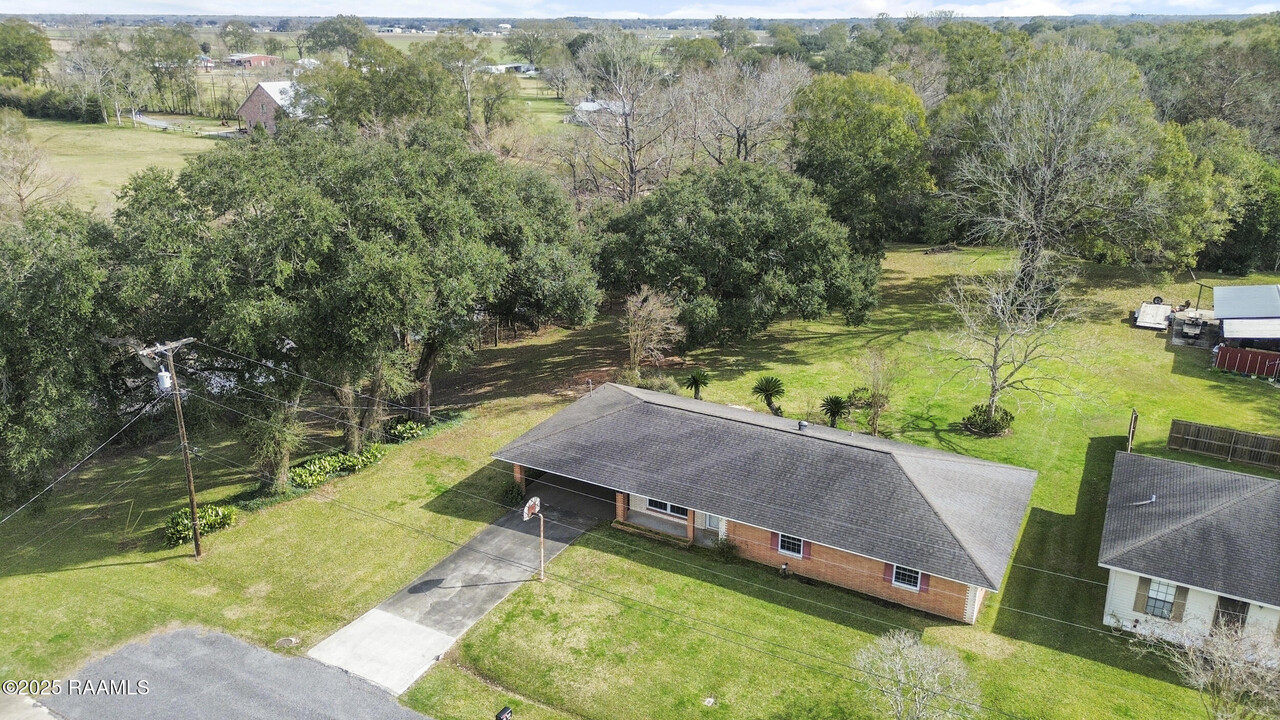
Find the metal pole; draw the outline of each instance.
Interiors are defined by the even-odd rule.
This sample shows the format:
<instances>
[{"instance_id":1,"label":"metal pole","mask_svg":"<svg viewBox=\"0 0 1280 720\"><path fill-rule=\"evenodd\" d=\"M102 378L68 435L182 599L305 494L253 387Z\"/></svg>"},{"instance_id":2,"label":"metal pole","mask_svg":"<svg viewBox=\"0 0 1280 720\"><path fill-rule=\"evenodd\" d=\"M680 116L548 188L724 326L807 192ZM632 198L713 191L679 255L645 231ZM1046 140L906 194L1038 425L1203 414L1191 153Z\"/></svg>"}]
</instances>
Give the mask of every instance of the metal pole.
<instances>
[{"instance_id":1,"label":"metal pole","mask_svg":"<svg viewBox=\"0 0 1280 720\"><path fill-rule=\"evenodd\" d=\"M543 514L539 512L538 515L540 522L540 581L545 583L545 524Z\"/></svg>"},{"instance_id":2,"label":"metal pole","mask_svg":"<svg viewBox=\"0 0 1280 720\"><path fill-rule=\"evenodd\" d=\"M194 553L197 560L202 556L193 475L182 409L180 391L173 356L173 350L166 352L167 363L172 383L172 391L186 476L194 546Z\"/></svg>"}]
</instances>

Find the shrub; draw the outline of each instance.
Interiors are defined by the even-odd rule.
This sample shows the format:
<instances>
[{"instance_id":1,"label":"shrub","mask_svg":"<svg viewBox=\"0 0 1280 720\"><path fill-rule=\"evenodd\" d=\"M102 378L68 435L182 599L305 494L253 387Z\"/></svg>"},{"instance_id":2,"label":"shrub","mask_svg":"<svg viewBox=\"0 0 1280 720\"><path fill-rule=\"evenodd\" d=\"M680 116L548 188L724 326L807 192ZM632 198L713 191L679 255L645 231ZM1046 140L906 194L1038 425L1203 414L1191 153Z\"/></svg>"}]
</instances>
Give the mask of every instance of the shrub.
<instances>
[{"instance_id":1,"label":"shrub","mask_svg":"<svg viewBox=\"0 0 1280 720\"><path fill-rule=\"evenodd\" d=\"M983 404L976 404L964 421L964 426L973 433L988 436L996 436L1005 433L1010 427L1015 417L1008 409L997 405L994 418L988 420L987 413L987 406Z\"/></svg>"},{"instance_id":2,"label":"shrub","mask_svg":"<svg viewBox=\"0 0 1280 720\"><path fill-rule=\"evenodd\" d=\"M628 370L624 369L617 372L615 378L615 382L622 385L637 387L642 380L639 372L634 370Z\"/></svg>"},{"instance_id":3,"label":"shrub","mask_svg":"<svg viewBox=\"0 0 1280 720\"><path fill-rule=\"evenodd\" d=\"M711 548L712 555L718 560L725 563L730 563L736 561L738 557L738 549L732 540L727 537L721 537L716 539Z\"/></svg>"},{"instance_id":4,"label":"shrub","mask_svg":"<svg viewBox=\"0 0 1280 720\"><path fill-rule=\"evenodd\" d=\"M311 489L336 476L351 474L381 460L386 454L385 448L377 444L370 444L356 455L337 452L314 457L290 469L289 474L289 484L302 489Z\"/></svg>"},{"instance_id":5,"label":"shrub","mask_svg":"<svg viewBox=\"0 0 1280 720\"><path fill-rule=\"evenodd\" d=\"M499 501L505 506L514 508L522 505L524 501L524 491L521 490L519 484L513 480L505 483L501 491Z\"/></svg>"},{"instance_id":6,"label":"shrub","mask_svg":"<svg viewBox=\"0 0 1280 720\"><path fill-rule=\"evenodd\" d=\"M202 535L214 532L234 524L238 514L237 509L233 506L205 505L197 508L197 515ZM176 547L192 541L193 535L189 508L183 508L172 513L167 519L165 529L165 542L170 547Z\"/></svg>"},{"instance_id":7,"label":"shrub","mask_svg":"<svg viewBox=\"0 0 1280 720\"><path fill-rule=\"evenodd\" d=\"M851 409L866 409L872 406L872 394L870 389L866 387L858 387L850 392L847 399L850 405Z\"/></svg>"},{"instance_id":8,"label":"shrub","mask_svg":"<svg viewBox=\"0 0 1280 720\"><path fill-rule=\"evenodd\" d=\"M426 434L428 427L425 423L412 420L406 417L397 417L388 423L382 432L390 440L397 443L402 443L417 439Z\"/></svg>"},{"instance_id":9,"label":"shrub","mask_svg":"<svg viewBox=\"0 0 1280 720\"><path fill-rule=\"evenodd\" d=\"M675 395L679 395L679 384L675 379L667 375L658 374L650 377L642 378L636 386L640 388Z\"/></svg>"}]
</instances>

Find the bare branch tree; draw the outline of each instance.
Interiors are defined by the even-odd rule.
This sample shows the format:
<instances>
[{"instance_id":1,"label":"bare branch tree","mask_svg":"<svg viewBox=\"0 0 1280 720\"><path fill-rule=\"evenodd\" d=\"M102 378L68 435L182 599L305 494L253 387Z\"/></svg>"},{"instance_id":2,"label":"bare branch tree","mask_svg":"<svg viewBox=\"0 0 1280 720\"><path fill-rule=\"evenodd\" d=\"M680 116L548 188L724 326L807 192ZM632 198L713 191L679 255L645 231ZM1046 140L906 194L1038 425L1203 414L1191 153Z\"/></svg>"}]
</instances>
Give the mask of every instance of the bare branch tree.
<instances>
[{"instance_id":1,"label":"bare branch tree","mask_svg":"<svg viewBox=\"0 0 1280 720\"><path fill-rule=\"evenodd\" d=\"M897 359L888 355L881 347L871 347L859 362L867 381L868 396L867 401L867 414L868 429L873 436L878 435L878 427L882 413L888 406L895 388L903 378L905 369Z\"/></svg>"},{"instance_id":2,"label":"bare branch tree","mask_svg":"<svg viewBox=\"0 0 1280 720\"><path fill-rule=\"evenodd\" d=\"M681 81L678 90L682 113L678 131L684 139L692 142L718 165L732 159L751 161L765 149L780 149L789 125L794 97L812 78L808 67L790 58L777 58L758 64L727 57L711 67L691 73Z\"/></svg>"},{"instance_id":3,"label":"bare branch tree","mask_svg":"<svg viewBox=\"0 0 1280 720\"><path fill-rule=\"evenodd\" d=\"M947 96L947 74L949 67L945 57L939 49L911 44L901 44L893 47L891 51L892 61L890 72L896 79L909 85L921 99L926 110L934 110Z\"/></svg>"},{"instance_id":4,"label":"bare branch tree","mask_svg":"<svg viewBox=\"0 0 1280 720\"><path fill-rule=\"evenodd\" d=\"M0 137L0 215L19 220L35 208L56 202L65 196L74 185L72 178L63 176L47 167L47 153L22 137Z\"/></svg>"},{"instance_id":5,"label":"bare branch tree","mask_svg":"<svg viewBox=\"0 0 1280 720\"><path fill-rule=\"evenodd\" d=\"M853 661L854 668L864 670L866 680L871 690L873 703L877 705L878 716L891 717L897 720L927 720L974 717L980 697L977 687L969 678L966 667L953 650L924 644L919 637L905 630L893 630L858 652Z\"/></svg>"},{"instance_id":6,"label":"bare branch tree","mask_svg":"<svg viewBox=\"0 0 1280 720\"><path fill-rule=\"evenodd\" d=\"M1207 632L1197 629L1197 623L1162 624L1158 633L1142 631L1131 638L1131 647L1140 654L1154 655L1176 672L1185 684L1198 692L1206 717L1210 720L1261 720L1280 716L1280 651L1269 634L1250 631L1241 623L1226 623Z\"/></svg>"},{"instance_id":7,"label":"bare branch tree","mask_svg":"<svg viewBox=\"0 0 1280 720\"><path fill-rule=\"evenodd\" d=\"M577 58L575 83L581 94L594 104L592 110L577 114L578 121L586 128L592 142L584 144L595 175L600 179L602 188L625 201L631 200L646 190L670 162L670 144L663 142L670 132L674 118L673 100L653 50L642 45L633 34L611 29L602 32L584 48Z\"/></svg>"},{"instance_id":8,"label":"bare branch tree","mask_svg":"<svg viewBox=\"0 0 1280 720\"><path fill-rule=\"evenodd\" d=\"M627 297L623 324L627 335L629 348L628 369L636 372L644 361L656 362L662 360L663 353L685 337L685 329L678 321L679 309L675 301L664 293L642 285L638 292Z\"/></svg>"},{"instance_id":9,"label":"bare branch tree","mask_svg":"<svg viewBox=\"0 0 1280 720\"><path fill-rule=\"evenodd\" d=\"M1043 49L1036 58L1001 79L991 102L970 117L957 142L959 154L944 192L955 218L973 240L1017 247L1024 272L1034 273L1049 252L1111 254L1133 260L1162 259L1167 252L1184 260L1188 251L1186 233L1177 231L1177 219L1186 211L1165 182L1152 180L1161 173L1158 161L1163 142L1162 131L1142 93L1141 80L1135 67L1106 55L1075 46Z\"/></svg>"},{"instance_id":10,"label":"bare branch tree","mask_svg":"<svg viewBox=\"0 0 1280 720\"><path fill-rule=\"evenodd\" d=\"M958 278L947 291L944 301L958 317L959 325L948 351L962 366L959 373L969 372L982 379L988 387L986 420L994 420L1001 397L1012 390L1029 393L1043 400L1067 390L1068 386L1056 375L1041 370L1047 360L1063 357L1067 351L1059 342L1059 328L1075 317L1075 311L1064 296L1070 277L1042 266L1039 271L1026 275L1018 268L967 281Z\"/></svg>"}]
</instances>

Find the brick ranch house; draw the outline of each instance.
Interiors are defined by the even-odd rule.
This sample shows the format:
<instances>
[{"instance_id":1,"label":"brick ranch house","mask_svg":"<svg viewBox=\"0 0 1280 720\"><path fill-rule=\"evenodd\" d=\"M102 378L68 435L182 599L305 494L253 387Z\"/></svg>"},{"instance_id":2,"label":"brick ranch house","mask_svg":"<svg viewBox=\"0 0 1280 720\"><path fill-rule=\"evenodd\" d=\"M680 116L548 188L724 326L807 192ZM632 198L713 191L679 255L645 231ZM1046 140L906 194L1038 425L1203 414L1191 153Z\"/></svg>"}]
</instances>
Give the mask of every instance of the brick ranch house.
<instances>
[{"instance_id":1,"label":"brick ranch house","mask_svg":"<svg viewBox=\"0 0 1280 720\"><path fill-rule=\"evenodd\" d=\"M269 133L275 133L277 112L282 110L291 116L297 112L296 103L297 86L291 81L273 81L271 82L260 82L236 111L237 116L242 119L246 128L251 130L260 125Z\"/></svg>"},{"instance_id":2,"label":"brick ranch house","mask_svg":"<svg viewBox=\"0 0 1280 720\"><path fill-rule=\"evenodd\" d=\"M493 454L512 465L518 483L535 472L566 478L614 491L617 523L646 528L704 545L727 537L742 557L808 577L955 620L974 624L987 592L999 591L1026 513L1036 476L1034 471L796 421L733 407L606 383Z\"/></svg>"},{"instance_id":3,"label":"brick ranch house","mask_svg":"<svg viewBox=\"0 0 1280 720\"><path fill-rule=\"evenodd\" d=\"M1098 564L1110 572L1103 621L1114 627L1187 642L1222 625L1234 625L1260 640L1280 641L1280 481L1178 461L1119 452L1115 458Z\"/></svg>"}]
</instances>

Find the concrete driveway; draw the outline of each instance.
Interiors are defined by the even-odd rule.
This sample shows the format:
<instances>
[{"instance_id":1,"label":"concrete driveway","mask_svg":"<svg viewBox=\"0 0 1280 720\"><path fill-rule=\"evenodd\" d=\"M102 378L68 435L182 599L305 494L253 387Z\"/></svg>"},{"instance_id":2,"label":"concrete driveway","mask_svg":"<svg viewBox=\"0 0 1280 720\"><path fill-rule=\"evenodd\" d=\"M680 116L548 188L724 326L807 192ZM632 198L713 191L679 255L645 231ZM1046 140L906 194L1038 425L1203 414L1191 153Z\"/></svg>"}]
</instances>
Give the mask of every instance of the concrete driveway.
<instances>
[{"instance_id":1,"label":"concrete driveway","mask_svg":"<svg viewBox=\"0 0 1280 720\"><path fill-rule=\"evenodd\" d=\"M319 661L341 668L381 686L397 695L403 692L453 645L457 638L524 582L536 577L539 566L538 519L523 522L519 511L510 511L392 597L316 645L308 654ZM589 485L558 479L555 486L537 482L530 484L528 495L540 497L546 520L546 555L548 562L587 529L613 516L613 497Z\"/></svg>"},{"instance_id":2,"label":"concrete driveway","mask_svg":"<svg viewBox=\"0 0 1280 720\"><path fill-rule=\"evenodd\" d=\"M37 699L57 716L71 720L136 720L140 718L182 718L186 720L223 720L227 718L277 720L282 718L315 719L423 720L424 716L398 704L395 699L366 681L305 657L285 657L221 633L182 629L128 645L88 665L73 676L81 685L81 692L42 696ZM116 682L118 693L83 693L84 683ZM147 692L142 695L140 681L146 681Z\"/></svg>"}]
</instances>

